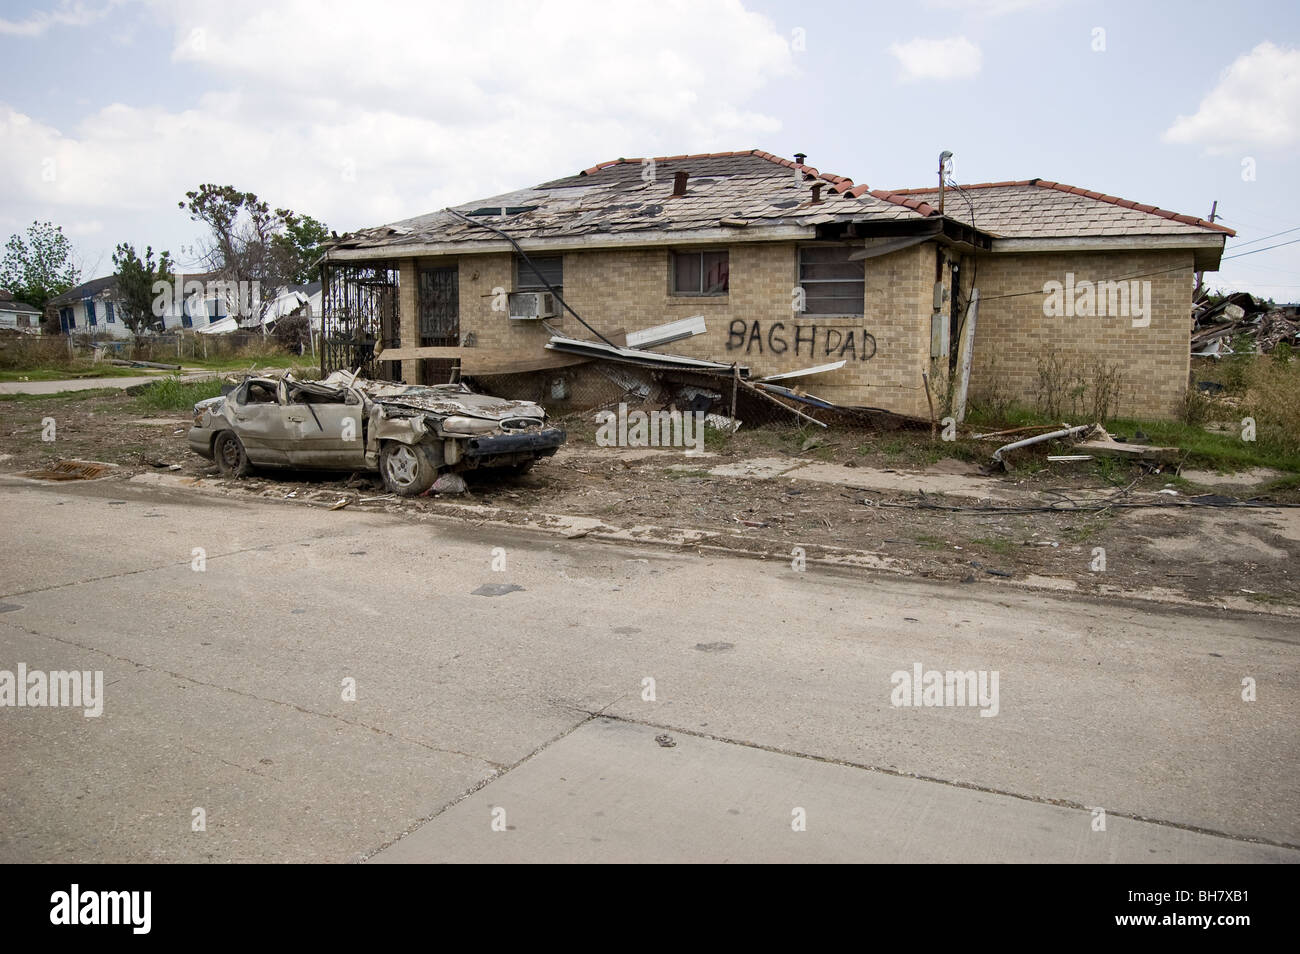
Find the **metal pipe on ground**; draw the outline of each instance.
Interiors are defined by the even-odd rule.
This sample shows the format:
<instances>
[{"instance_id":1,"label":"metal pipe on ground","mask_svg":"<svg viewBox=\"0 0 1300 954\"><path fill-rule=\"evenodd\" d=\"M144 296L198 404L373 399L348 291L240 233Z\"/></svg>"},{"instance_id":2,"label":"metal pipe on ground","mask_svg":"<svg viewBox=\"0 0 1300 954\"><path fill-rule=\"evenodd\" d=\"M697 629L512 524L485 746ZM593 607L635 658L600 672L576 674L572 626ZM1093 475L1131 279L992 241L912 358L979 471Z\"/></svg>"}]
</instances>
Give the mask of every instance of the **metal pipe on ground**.
<instances>
[{"instance_id":1,"label":"metal pipe on ground","mask_svg":"<svg viewBox=\"0 0 1300 954\"><path fill-rule=\"evenodd\" d=\"M993 453L993 462L1005 465L1003 455L1010 451L1055 439L1071 437L1078 435L1085 436L1100 425L1094 424L1090 424L1066 428L1028 438L1001 446Z\"/></svg>"}]
</instances>

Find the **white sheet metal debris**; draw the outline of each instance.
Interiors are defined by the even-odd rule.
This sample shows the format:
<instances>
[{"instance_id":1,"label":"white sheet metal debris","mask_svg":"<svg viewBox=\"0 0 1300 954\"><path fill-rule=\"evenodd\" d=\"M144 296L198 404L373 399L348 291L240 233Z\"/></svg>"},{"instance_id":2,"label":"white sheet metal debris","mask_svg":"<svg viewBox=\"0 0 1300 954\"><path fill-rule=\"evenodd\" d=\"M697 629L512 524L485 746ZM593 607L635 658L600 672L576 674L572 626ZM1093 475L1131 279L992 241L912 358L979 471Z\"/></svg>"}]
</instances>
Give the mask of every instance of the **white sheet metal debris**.
<instances>
[{"instance_id":1,"label":"white sheet metal debris","mask_svg":"<svg viewBox=\"0 0 1300 954\"><path fill-rule=\"evenodd\" d=\"M761 382L772 382L814 375L837 370L847 364L846 360L839 361L807 368L770 375L757 380Z\"/></svg>"},{"instance_id":2,"label":"white sheet metal debris","mask_svg":"<svg viewBox=\"0 0 1300 954\"><path fill-rule=\"evenodd\" d=\"M594 358L616 361L656 368L698 370L730 374L733 365L683 356L609 345L599 342L564 337L556 335L545 345L548 349L583 355ZM748 367L740 367L741 376L747 378L749 374Z\"/></svg>"},{"instance_id":3,"label":"white sheet metal debris","mask_svg":"<svg viewBox=\"0 0 1300 954\"><path fill-rule=\"evenodd\" d=\"M661 325L626 334L626 344L629 348L648 349L706 333L705 319L703 315L696 315Z\"/></svg>"}]
</instances>

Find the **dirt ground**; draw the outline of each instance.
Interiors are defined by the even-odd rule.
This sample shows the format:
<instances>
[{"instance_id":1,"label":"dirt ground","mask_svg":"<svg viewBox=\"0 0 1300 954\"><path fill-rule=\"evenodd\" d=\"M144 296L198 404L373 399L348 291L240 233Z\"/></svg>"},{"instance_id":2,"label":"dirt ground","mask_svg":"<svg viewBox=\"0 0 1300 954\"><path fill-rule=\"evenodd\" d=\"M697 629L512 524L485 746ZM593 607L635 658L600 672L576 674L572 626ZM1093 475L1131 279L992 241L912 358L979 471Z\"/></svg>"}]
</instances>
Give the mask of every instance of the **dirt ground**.
<instances>
[{"instance_id":1,"label":"dirt ground","mask_svg":"<svg viewBox=\"0 0 1300 954\"><path fill-rule=\"evenodd\" d=\"M1294 503L1295 491L1260 492L1272 474L1147 473L1136 465L1047 463L1044 452L1020 454L1011 474L988 473L980 466L996 446L932 442L927 432L836 428L816 435L787 426L743 431L729 439L713 431L702 456L676 449L599 447L586 419L568 419L570 443L523 478L468 472L469 494L404 500L385 494L376 475L264 472L243 480L223 480L185 445L188 414L142 410L128 395L100 395L0 403L0 473L14 474L77 458L120 465L104 480L203 480L199 491L392 512L560 526L563 518L587 518L576 533L630 532L632 537L750 552L790 561L799 547L809 560L830 559L967 583L1008 581L1090 593L1137 593L1235 608L1300 609L1300 580L1290 570L1300 557L1300 509L1270 505ZM1264 506L1241 508L1180 505L1201 494L1244 500L1257 497ZM55 420L55 441L42 441L43 419Z\"/></svg>"}]
</instances>

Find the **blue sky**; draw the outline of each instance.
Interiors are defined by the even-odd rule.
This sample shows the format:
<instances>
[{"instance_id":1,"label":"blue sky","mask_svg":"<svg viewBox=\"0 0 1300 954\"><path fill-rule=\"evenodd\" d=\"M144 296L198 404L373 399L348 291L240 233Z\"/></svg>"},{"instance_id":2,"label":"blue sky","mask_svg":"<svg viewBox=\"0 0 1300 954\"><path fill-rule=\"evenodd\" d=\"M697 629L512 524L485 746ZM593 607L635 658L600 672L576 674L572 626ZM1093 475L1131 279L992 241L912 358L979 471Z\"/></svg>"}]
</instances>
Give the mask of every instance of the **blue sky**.
<instances>
[{"instance_id":1,"label":"blue sky","mask_svg":"<svg viewBox=\"0 0 1300 954\"><path fill-rule=\"evenodd\" d=\"M2 1L0 15L0 238L38 218L62 224L74 240L88 276L111 272L110 251L120 241L169 249L182 261L200 233L176 206L185 191L207 181L232 184L324 220L341 233L554 178L610 158L760 147L881 188L931 185L939 151L950 149L959 182L1044 177L1204 217L1214 200L1243 253L1299 238L1300 232L1247 244L1300 225L1300 6L1293 3L1102 3L1065 0L918 0L908 3L687 2L402 3L331 0L84 0L74 3ZM1300 301L1300 243L1227 261L1212 283Z\"/></svg>"}]
</instances>

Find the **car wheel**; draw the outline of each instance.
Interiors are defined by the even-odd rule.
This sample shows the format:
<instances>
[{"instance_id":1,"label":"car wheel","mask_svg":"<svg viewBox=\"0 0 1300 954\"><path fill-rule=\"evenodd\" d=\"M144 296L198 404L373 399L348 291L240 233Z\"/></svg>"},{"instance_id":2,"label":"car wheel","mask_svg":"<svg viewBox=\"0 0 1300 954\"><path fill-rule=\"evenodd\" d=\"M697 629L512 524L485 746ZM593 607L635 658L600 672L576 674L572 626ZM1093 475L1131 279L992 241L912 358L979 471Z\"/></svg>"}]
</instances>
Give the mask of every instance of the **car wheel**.
<instances>
[{"instance_id":1,"label":"car wheel","mask_svg":"<svg viewBox=\"0 0 1300 954\"><path fill-rule=\"evenodd\" d=\"M223 431L216 438L214 444L214 459L222 476L233 477L242 477L248 475L252 469L245 448L237 435L230 431Z\"/></svg>"},{"instance_id":2,"label":"car wheel","mask_svg":"<svg viewBox=\"0 0 1300 954\"><path fill-rule=\"evenodd\" d=\"M385 487L391 492L407 497L420 495L431 487L437 475L437 469L426 448L419 444L412 445L390 440L382 445L380 455L380 470Z\"/></svg>"}]
</instances>

